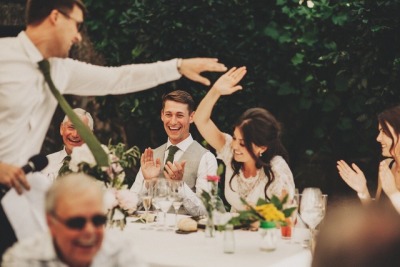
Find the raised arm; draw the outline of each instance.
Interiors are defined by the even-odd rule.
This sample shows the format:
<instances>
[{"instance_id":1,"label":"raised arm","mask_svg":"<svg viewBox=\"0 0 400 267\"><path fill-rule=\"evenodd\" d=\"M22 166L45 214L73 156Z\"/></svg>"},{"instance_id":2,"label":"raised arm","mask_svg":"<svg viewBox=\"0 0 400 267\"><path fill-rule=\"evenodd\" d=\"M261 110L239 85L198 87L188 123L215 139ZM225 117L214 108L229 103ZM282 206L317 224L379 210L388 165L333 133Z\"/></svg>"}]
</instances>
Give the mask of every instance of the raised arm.
<instances>
[{"instance_id":1,"label":"raised arm","mask_svg":"<svg viewBox=\"0 0 400 267\"><path fill-rule=\"evenodd\" d=\"M227 70L224 64L218 62L218 59L214 58L190 58L188 59L184 59L178 60L178 69L181 74L187 78L193 81L201 83L208 86L210 85L210 81L206 78L199 74L205 71L216 72L223 72Z\"/></svg>"},{"instance_id":2,"label":"raised arm","mask_svg":"<svg viewBox=\"0 0 400 267\"><path fill-rule=\"evenodd\" d=\"M218 151L223 147L225 143L225 139L222 132L218 128L211 119L211 114L214 106L217 101L221 95L229 95L243 88L239 85L237 85L246 73L246 68L242 67L238 68L234 67L220 77L215 83L210 90L202 100L199 105L195 113L194 117L194 121L199 131L203 137L212 147Z\"/></svg>"}]
</instances>

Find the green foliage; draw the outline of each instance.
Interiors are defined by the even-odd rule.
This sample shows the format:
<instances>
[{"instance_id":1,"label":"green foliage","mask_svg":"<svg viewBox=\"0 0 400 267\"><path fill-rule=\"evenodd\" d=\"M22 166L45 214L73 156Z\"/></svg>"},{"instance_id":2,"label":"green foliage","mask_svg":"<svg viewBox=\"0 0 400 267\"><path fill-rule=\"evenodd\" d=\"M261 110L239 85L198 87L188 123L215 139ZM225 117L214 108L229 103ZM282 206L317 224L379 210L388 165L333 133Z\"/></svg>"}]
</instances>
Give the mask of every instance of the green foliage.
<instances>
[{"instance_id":1,"label":"green foliage","mask_svg":"<svg viewBox=\"0 0 400 267\"><path fill-rule=\"evenodd\" d=\"M122 168L126 169L130 169L138 165L140 160L141 154L139 149L136 145L128 149L126 149L126 145L122 143L119 143L115 145L112 145L110 139L108 146L110 153L114 155L118 158L118 163Z\"/></svg>"},{"instance_id":2,"label":"green foliage","mask_svg":"<svg viewBox=\"0 0 400 267\"><path fill-rule=\"evenodd\" d=\"M247 66L248 72L242 83L244 90L219 100L212 117L223 131L231 132L231 126L237 117L247 108L256 106L268 108L284 125L284 143L288 149L298 186L313 185L321 186L320 172L315 169L316 164L323 164L319 167L324 173L338 158L353 159L369 156L368 162L374 159L372 155L378 154L377 147L373 146L377 128L376 113L388 105L399 102L400 95L397 91L399 83L399 20L400 0L382 0L344 1L314 0L315 7L310 8L296 0L258 1L243 0L239 1L203 0L192 2L183 1L85 0L91 13L87 23L89 35L110 65L150 62L178 57L210 56L218 58L228 66ZM166 138L159 117L162 93L179 88L189 91L198 103L206 92L204 86L182 79L180 81L161 86L157 89L120 97L107 97L98 102L103 111L99 117L124 123L129 143L138 145L142 149L149 146L154 147L164 142ZM207 72L207 76L213 81L220 75ZM201 139L194 128L192 132L195 138ZM312 173L306 169L311 163L313 167Z\"/></svg>"}]
</instances>

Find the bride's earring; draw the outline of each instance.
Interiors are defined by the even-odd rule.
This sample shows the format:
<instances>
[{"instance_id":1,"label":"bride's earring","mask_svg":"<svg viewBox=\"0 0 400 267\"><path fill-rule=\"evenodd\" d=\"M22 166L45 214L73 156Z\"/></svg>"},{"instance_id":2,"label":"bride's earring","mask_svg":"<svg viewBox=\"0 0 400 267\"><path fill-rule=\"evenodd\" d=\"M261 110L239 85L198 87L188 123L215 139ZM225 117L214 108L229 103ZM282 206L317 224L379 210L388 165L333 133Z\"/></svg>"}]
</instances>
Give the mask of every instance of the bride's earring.
<instances>
[{"instance_id":1,"label":"bride's earring","mask_svg":"<svg viewBox=\"0 0 400 267\"><path fill-rule=\"evenodd\" d=\"M262 153L261 151L259 154L259 155L261 158L263 154Z\"/></svg>"}]
</instances>

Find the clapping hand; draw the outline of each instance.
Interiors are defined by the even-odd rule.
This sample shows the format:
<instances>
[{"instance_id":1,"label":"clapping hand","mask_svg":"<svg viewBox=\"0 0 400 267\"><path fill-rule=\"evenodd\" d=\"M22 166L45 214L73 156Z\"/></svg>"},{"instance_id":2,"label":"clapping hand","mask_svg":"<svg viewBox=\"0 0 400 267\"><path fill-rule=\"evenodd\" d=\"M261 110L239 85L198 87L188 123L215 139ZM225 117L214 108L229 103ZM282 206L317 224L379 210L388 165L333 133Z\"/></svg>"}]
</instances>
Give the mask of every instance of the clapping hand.
<instances>
[{"instance_id":1,"label":"clapping hand","mask_svg":"<svg viewBox=\"0 0 400 267\"><path fill-rule=\"evenodd\" d=\"M206 71L219 72L223 72L227 70L224 64L218 62L218 59L214 58L192 58L188 59L183 59L179 70L182 75L189 79L203 84L209 86L211 82L206 78L199 74Z\"/></svg>"},{"instance_id":2,"label":"clapping hand","mask_svg":"<svg viewBox=\"0 0 400 267\"><path fill-rule=\"evenodd\" d=\"M150 148L146 148L142 155L141 160L141 168L143 175L144 179L151 179L159 176L161 167L160 160L161 159L158 159L154 160L153 154L153 150Z\"/></svg>"},{"instance_id":3,"label":"clapping hand","mask_svg":"<svg viewBox=\"0 0 400 267\"><path fill-rule=\"evenodd\" d=\"M389 197L394 194L398 192L400 192L399 191L396 186L394 177L389 167L385 161L382 161L379 166L379 178L381 182L382 187L384 191Z\"/></svg>"},{"instance_id":4,"label":"clapping hand","mask_svg":"<svg viewBox=\"0 0 400 267\"><path fill-rule=\"evenodd\" d=\"M183 178L184 170L186 162L187 161L184 161L180 162L173 162L175 163L168 162L166 163L164 171L164 175L167 179L176 180L182 180Z\"/></svg>"},{"instance_id":5,"label":"clapping hand","mask_svg":"<svg viewBox=\"0 0 400 267\"><path fill-rule=\"evenodd\" d=\"M364 194L368 191L366 181L366 179L363 173L356 164L353 163L351 168L344 160L339 160L337 163L337 168L342 179L354 190L358 193L363 194Z\"/></svg>"},{"instance_id":6,"label":"clapping hand","mask_svg":"<svg viewBox=\"0 0 400 267\"><path fill-rule=\"evenodd\" d=\"M242 86L236 84L241 81L241 80L247 72L246 67L242 67L238 68L234 67L220 77L215 83L212 88L213 89L217 91L220 95L229 95L237 91L242 89Z\"/></svg>"}]
</instances>

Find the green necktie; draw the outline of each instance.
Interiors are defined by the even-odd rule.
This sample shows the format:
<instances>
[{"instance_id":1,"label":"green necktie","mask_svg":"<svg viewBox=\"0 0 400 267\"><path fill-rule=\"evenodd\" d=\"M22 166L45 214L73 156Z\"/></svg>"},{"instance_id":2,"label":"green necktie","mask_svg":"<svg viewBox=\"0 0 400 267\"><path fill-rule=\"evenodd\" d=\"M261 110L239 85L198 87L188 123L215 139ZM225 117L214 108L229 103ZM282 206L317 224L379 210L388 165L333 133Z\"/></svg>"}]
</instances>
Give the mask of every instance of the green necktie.
<instances>
[{"instance_id":1,"label":"green necktie","mask_svg":"<svg viewBox=\"0 0 400 267\"><path fill-rule=\"evenodd\" d=\"M99 141L97 139L93 134L87 125L85 125L75 112L72 109L68 103L65 99L56 88L51 78L50 73L50 64L46 58L38 63L40 69L43 74L46 81L52 93L57 100L59 104L74 126L77 130L79 134L88 146L92 153L96 161L99 166L109 166L108 156L101 146Z\"/></svg>"},{"instance_id":2,"label":"green necktie","mask_svg":"<svg viewBox=\"0 0 400 267\"><path fill-rule=\"evenodd\" d=\"M173 163L174 158L174 154L180 149L176 146L171 145L168 149L169 151L167 158L165 162L165 165L168 161L172 163Z\"/></svg>"}]
</instances>

